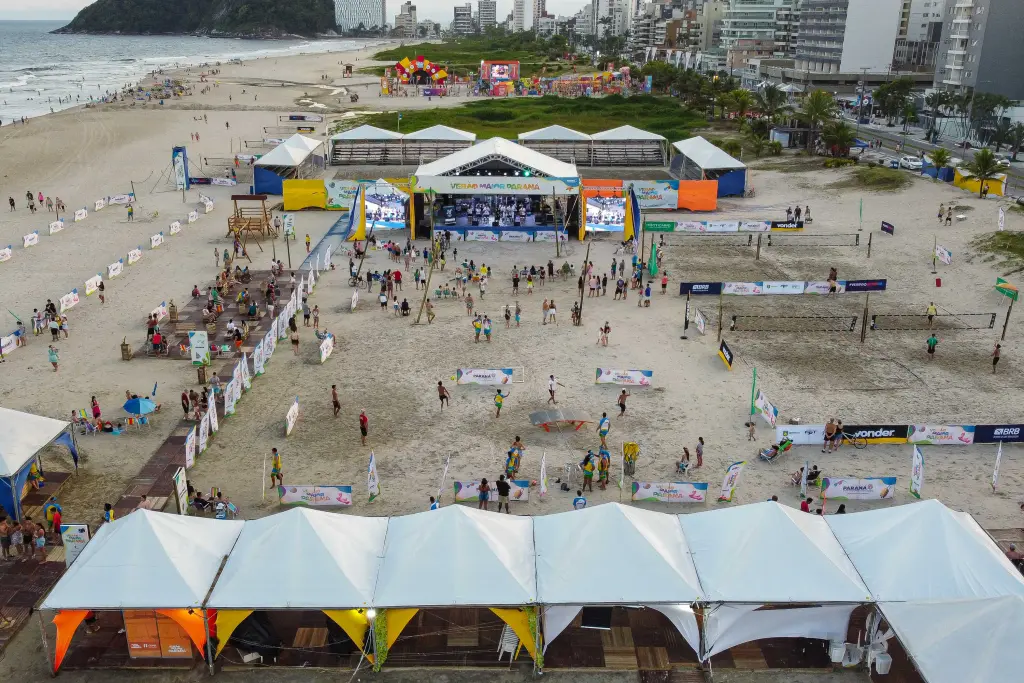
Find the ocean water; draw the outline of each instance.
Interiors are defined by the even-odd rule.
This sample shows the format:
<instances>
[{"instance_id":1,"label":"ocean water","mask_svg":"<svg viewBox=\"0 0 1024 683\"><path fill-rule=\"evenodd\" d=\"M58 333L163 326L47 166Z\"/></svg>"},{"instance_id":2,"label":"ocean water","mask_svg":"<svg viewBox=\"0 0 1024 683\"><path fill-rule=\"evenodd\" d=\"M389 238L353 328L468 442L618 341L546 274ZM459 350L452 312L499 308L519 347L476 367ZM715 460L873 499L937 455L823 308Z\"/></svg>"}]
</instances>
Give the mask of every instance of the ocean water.
<instances>
[{"instance_id":1,"label":"ocean water","mask_svg":"<svg viewBox=\"0 0 1024 683\"><path fill-rule=\"evenodd\" d=\"M8 125L16 118L36 116L85 103L90 97L101 98L105 92L118 90L127 84L134 83L153 70L267 56L278 56L358 49L383 41L340 39L310 40L253 40L175 36L111 36L55 35L49 33L67 23L58 21L0 21L0 125Z\"/></svg>"}]
</instances>

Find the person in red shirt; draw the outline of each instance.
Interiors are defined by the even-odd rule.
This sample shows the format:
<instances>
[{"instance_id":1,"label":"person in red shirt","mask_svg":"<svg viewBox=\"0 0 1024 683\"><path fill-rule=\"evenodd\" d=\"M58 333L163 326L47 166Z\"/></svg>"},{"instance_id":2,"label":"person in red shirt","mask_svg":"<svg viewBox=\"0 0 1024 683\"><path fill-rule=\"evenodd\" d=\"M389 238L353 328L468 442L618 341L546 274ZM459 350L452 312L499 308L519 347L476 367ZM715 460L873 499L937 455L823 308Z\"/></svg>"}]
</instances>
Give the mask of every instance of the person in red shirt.
<instances>
[{"instance_id":1,"label":"person in red shirt","mask_svg":"<svg viewBox=\"0 0 1024 683\"><path fill-rule=\"evenodd\" d=\"M399 290L402 290L402 278L401 271L395 270L393 274L393 279L395 287Z\"/></svg>"},{"instance_id":2,"label":"person in red shirt","mask_svg":"<svg viewBox=\"0 0 1024 683\"><path fill-rule=\"evenodd\" d=\"M814 500L809 497L804 500L800 503L800 508L802 512L810 513L810 503Z\"/></svg>"},{"instance_id":3,"label":"person in red shirt","mask_svg":"<svg viewBox=\"0 0 1024 683\"><path fill-rule=\"evenodd\" d=\"M666 270L663 274L661 281L661 292L663 295L667 293L668 278L668 274Z\"/></svg>"},{"instance_id":4,"label":"person in red shirt","mask_svg":"<svg viewBox=\"0 0 1024 683\"><path fill-rule=\"evenodd\" d=\"M366 446L366 440L368 433L368 418L365 414L365 410L360 412L359 419L359 427L361 435L361 441L362 445Z\"/></svg>"}]
</instances>

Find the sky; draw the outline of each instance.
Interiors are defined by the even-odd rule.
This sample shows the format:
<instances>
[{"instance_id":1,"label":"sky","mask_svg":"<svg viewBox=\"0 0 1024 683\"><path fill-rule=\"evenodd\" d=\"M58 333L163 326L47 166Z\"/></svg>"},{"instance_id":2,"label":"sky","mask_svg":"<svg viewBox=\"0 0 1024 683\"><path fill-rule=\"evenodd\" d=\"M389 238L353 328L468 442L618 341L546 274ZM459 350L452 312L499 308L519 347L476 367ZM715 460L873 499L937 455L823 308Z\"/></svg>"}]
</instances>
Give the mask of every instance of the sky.
<instances>
[{"instance_id":1,"label":"sky","mask_svg":"<svg viewBox=\"0 0 1024 683\"><path fill-rule=\"evenodd\" d=\"M90 4L93 0L31 0L27 9L9 6L21 4L7 0L0 0L0 20L37 19L72 19L80 9ZM431 19L445 25L452 21L452 4L464 4L465 0L413 0L417 8L418 19ZM548 0L546 6L548 13L570 15L579 10L586 0ZM512 9L512 0L498 0L498 20L501 21ZM389 22L393 22L393 17L398 11L398 7L405 0L386 0ZM532 0L527 0L527 14L532 15ZM476 1L471 0L475 9Z\"/></svg>"}]
</instances>

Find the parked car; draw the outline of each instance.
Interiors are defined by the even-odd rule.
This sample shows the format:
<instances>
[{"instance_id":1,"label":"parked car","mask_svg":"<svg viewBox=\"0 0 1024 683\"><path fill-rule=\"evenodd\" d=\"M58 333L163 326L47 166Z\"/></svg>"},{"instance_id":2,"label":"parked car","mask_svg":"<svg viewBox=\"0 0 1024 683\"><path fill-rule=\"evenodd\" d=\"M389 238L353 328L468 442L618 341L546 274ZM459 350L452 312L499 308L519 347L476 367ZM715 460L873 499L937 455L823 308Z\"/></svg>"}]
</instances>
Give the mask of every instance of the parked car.
<instances>
[{"instance_id":1,"label":"parked car","mask_svg":"<svg viewBox=\"0 0 1024 683\"><path fill-rule=\"evenodd\" d=\"M921 159L915 156L904 155L899 159L899 166L910 170L920 171L923 165Z\"/></svg>"},{"instance_id":2,"label":"parked car","mask_svg":"<svg viewBox=\"0 0 1024 683\"><path fill-rule=\"evenodd\" d=\"M1010 167L1010 160L1008 156L1003 154L994 154L994 157L999 166L1004 167Z\"/></svg>"}]
</instances>

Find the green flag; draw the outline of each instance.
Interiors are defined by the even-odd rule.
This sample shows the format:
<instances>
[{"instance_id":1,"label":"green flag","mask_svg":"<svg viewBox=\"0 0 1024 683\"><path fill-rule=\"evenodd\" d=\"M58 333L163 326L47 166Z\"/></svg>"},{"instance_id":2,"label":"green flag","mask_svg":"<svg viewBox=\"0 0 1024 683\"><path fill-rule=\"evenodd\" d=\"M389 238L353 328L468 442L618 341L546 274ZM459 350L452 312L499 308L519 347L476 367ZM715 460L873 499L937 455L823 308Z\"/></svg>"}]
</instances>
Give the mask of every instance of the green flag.
<instances>
[{"instance_id":1,"label":"green flag","mask_svg":"<svg viewBox=\"0 0 1024 683\"><path fill-rule=\"evenodd\" d=\"M1019 291L1017 287L1004 279L997 277L997 281L995 287L996 290L1005 296L1009 297L1013 301L1017 301L1019 296Z\"/></svg>"},{"instance_id":2,"label":"green flag","mask_svg":"<svg viewBox=\"0 0 1024 683\"><path fill-rule=\"evenodd\" d=\"M650 276L652 277L656 276L658 272L657 263L657 247L652 238L652 241L650 255L648 262L648 271Z\"/></svg>"}]
</instances>

